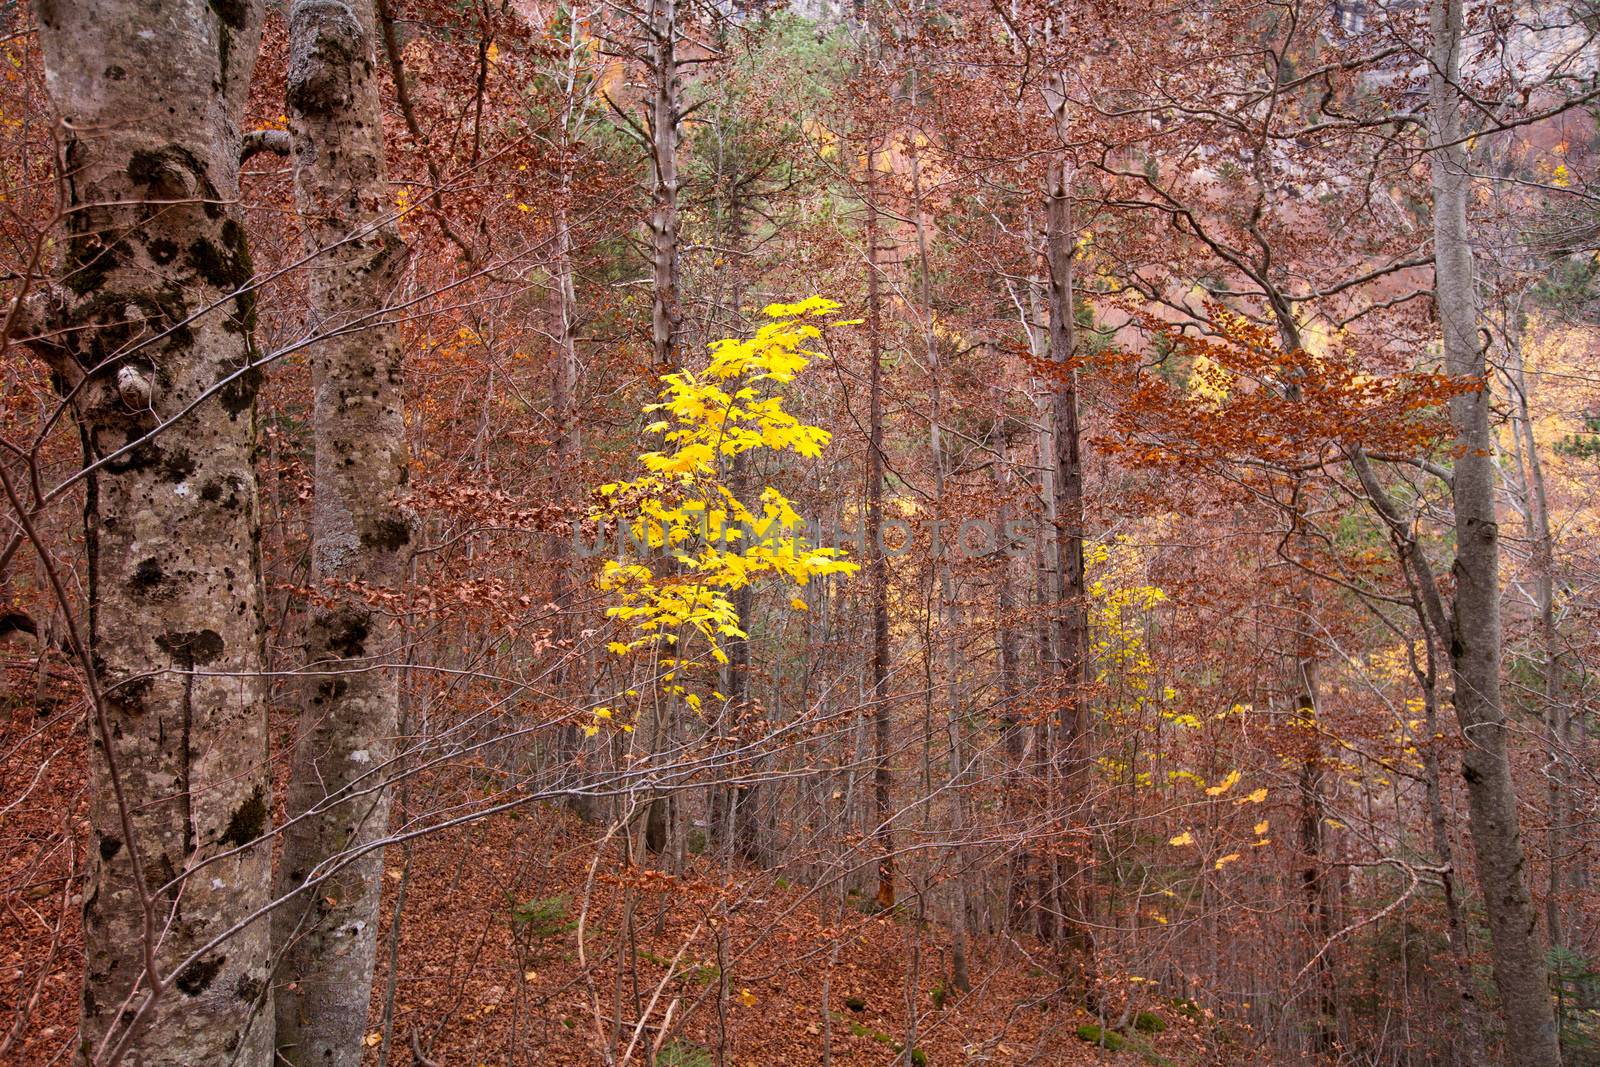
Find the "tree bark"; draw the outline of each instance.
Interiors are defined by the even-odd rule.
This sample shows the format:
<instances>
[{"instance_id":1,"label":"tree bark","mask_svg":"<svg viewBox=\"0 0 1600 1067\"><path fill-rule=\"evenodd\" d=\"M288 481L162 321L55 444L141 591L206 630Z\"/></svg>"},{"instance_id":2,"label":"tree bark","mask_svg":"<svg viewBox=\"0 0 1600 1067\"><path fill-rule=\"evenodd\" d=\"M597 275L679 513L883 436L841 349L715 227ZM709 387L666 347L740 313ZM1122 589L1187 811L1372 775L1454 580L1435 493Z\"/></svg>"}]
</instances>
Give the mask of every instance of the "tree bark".
<instances>
[{"instance_id":1,"label":"tree bark","mask_svg":"<svg viewBox=\"0 0 1600 1067\"><path fill-rule=\"evenodd\" d=\"M1317 719L1317 660L1312 647L1301 647L1296 656L1298 687L1295 704L1295 721L1304 729L1306 737L1298 781L1300 845L1305 864L1301 873L1301 888L1305 898L1308 924L1315 939L1312 951L1316 952L1313 969L1316 986L1316 1009L1308 1031L1312 1049L1319 1057L1334 1054L1337 1042L1338 1006L1333 958L1335 937L1324 834L1324 785L1326 769ZM1301 618L1310 618L1309 606L1297 591Z\"/></svg>"},{"instance_id":2,"label":"tree bark","mask_svg":"<svg viewBox=\"0 0 1600 1067\"><path fill-rule=\"evenodd\" d=\"M1535 609L1538 613L1542 658L1544 714L1549 746L1547 778L1547 825L1545 842L1548 867L1545 908L1547 934L1550 944L1576 951L1583 941L1567 923L1563 898L1577 880L1567 866L1568 839L1576 816L1571 787L1572 717L1564 697L1562 640L1557 620L1555 546L1542 463L1534 433L1520 327L1507 330L1505 375L1511 390L1512 425L1523 510L1531 539Z\"/></svg>"},{"instance_id":3,"label":"tree bark","mask_svg":"<svg viewBox=\"0 0 1600 1067\"><path fill-rule=\"evenodd\" d=\"M314 476L312 582L319 598L311 609L307 632L307 671L288 791L280 889L287 894L339 863L338 872L279 911L276 926L283 958L277 1020L277 1054L288 1064L359 1065L374 966L383 854L380 848L345 858L388 833L387 765L395 752L399 675L383 665L395 655L399 630L388 610L346 582L382 595L402 585L411 538L411 521L401 498L407 477L400 338L385 316L407 252L390 219L376 64L376 16L370 0L295 0L291 7L287 103L295 156L295 189L307 255L313 388Z\"/></svg>"},{"instance_id":4,"label":"tree bark","mask_svg":"<svg viewBox=\"0 0 1600 1067\"><path fill-rule=\"evenodd\" d=\"M1002 408L993 471L994 486L999 503L996 513L999 549L995 615L997 650L997 711L1001 730L1003 823L1012 829L1020 823L1021 801L1024 794L1024 728L1017 715L1021 676L1020 650L1015 621L1019 612L1011 561L1010 461L1010 438L1003 427L1004 415ZM1019 842L1007 861L1003 927L1008 933L1023 913L1026 864L1025 842Z\"/></svg>"},{"instance_id":5,"label":"tree bark","mask_svg":"<svg viewBox=\"0 0 1600 1067\"><path fill-rule=\"evenodd\" d=\"M653 209L651 214L653 285L652 339L656 364L667 371L678 367L681 324L679 223L678 204L679 183L677 161L680 119L678 62L676 52L678 34L676 0L651 0L649 11L653 87L650 114L651 154L654 174Z\"/></svg>"},{"instance_id":6,"label":"tree bark","mask_svg":"<svg viewBox=\"0 0 1600 1067\"><path fill-rule=\"evenodd\" d=\"M1424 633L1425 667L1412 659L1412 668L1423 694L1425 740L1419 747L1423 764L1424 788L1432 845L1441 870L1440 883L1446 911L1446 933L1456 971L1455 979L1460 1010L1459 1025L1455 1036L1459 1062L1467 1067L1477 1067L1485 1061L1483 1030L1467 938L1467 925L1463 916L1454 851L1443 796L1439 756L1438 701L1435 644L1425 609L1418 598L1414 598L1414 606Z\"/></svg>"},{"instance_id":7,"label":"tree bark","mask_svg":"<svg viewBox=\"0 0 1600 1067\"><path fill-rule=\"evenodd\" d=\"M554 215L554 260L552 266L552 289L549 300L553 363L551 382L553 417L556 424L554 481L553 490L556 500L567 509L567 520L575 530L581 513L580 486L574 481L582 456L582 425L578 410L579 364L576 336L577 309L569 216L570 176L564 175ZM555 574L552 598L558 610L554 629L563 663L554 676L559 683L571 686L579 660L575 644L579 593L583 585L582 568L573 551L571 535L555 538L553 549Z\"/></svg>"},{"instance_id":8,"label":"tree bark","mask_svg":"<svg viewBox=\"0 0 1600 1067\"><path fill-rule=\"evenodd\" d=\"M1080 424L1075 370L1069 366L1075 342L1072 279L1073 236L1071 231L1068 168L1063 160L1052 167L1047 208L1046 253L1048 272L1049 343L1052 361L1060 366L1052 386L1051 428L1054 447L1055 515L1058 566L1057 589L1060 605L1056 620L1055 657L1064 690L1062 717L1064 772L1071 778L1075 766L1085 760L1085 724L1081 706L1087 668L1087 608L1085 598L1084 511Z\"/></svg>"},{"instance_id":9,"label":"tree bark","mask_svg":"<svg viewBox=\"0 0 1600 1067\"><path fill-rule=\"evenodd\" d=\"M74 403L90 474L84 510L89 592L86 668L94 698L89 769L94 862L84 890L84 976L78 1059L86 1062L117 1052L144 1066L215 1063L266 1065L271 1056L269 928L263 920L229 933L269 901L271 849L261 842L270 814L257 506L255 396L253 271L238 208L239 123L259 41L261 11L255 3L73 4L46 1L36 6L49 92L62 121L66 218L64 284L52 325L62 338L52 367L67 385L81 384Z\"/></svg>"},{"instance_id":10,"label":"tree bark","mask_svg":"<svg viewBox=\"0 0 1600 1067\"><path fill-rule=\"evenodd\" d=\"M1477 872L1491 934L1493 970L1506 1023L1506 1062L1514 1067L1546 1067L1561 1062L1536 915L1525 877L1525 856L1507 746L1500 678L1502 631L1500 609L1499 556L1486 359L1478 337L1478 308L1467 215L1470 182L1461 121L1460 64L1463 0L1431 0L1432 36L1430 94L1431 174L1434 214L1435 300L1443 332L1445 368L1455 377L1484 379L1479 388L1450 400L1450 414L1457 455L1451 482L1456 528L1455 588L1449 635L1456 715L1467 740L1461 766L1467 787Z\"/></svg>"},{"instance_id":11,"label":"tree bark","mask_svg":"<svg viewBox=\"0 0 1600 1067\"><path fill-rule=\"evenodd\" d=\"M867 464L867 504L868 572L872 617L872 641L869 666L873 714L875 829L874 838L879 853L877 901L883 909L893 907L896 897L893 834L890 825L892 817L891 718L888 697L889 636L888 627L888 562L883 539L884 439L882 413L882 350L881 283L878 260L879 220L875 186L877 151L870 146L866 154L866 246L867 330L869 350L869 436Z\"/></svg>"},{"instance_id":12,"label":"tree bark","mask_svg":"<svg viewBox=\"0 0 1600 1067\"><path fill-rule=\"evenodd\" d=\"M939 599L939 633L945 642L946 680L947 783L950 795L948 834L960 849L966 828L965 791L966 786L962 688L960 684L959 609L948 553L950 548L936 532L933 564ZM929 451L934 473L934 513L936 522L944 520L947 473L943 440L943 390L941 358L935 326L928 218L922 183L921 154L914 131L910 153L910 170L918 260L924 353L930 379ZM970 990L967 933L969 902L965 873L954 879L949 927L951 940L951 984L962 993ZM917 74L912 70L911 97L917 96ZM928 648L930 665L934 649Z\"/></svg>"},{"instance_id":13,"label":"tree bark","mask_svg":"<svg viewBox=\"0 0 1600 1067\"><path fill-rule=\"evenodd\" d=\"M1080 422L1075 368L1070 365L1076 341L1072 267L1076 241L1071 222L1071 165L1063 153L1051 163L1047 186L1045 252L1050 354L1058 376L1052 384L1051 431L1054 446L1055 520L1057 575L1057 604L1055 646L1057 680L1060 685L1056 772L1061 783L1065 819L1089 825L1089 729L1083 703L1088 687L1088 630L1085 558L1085 521ZM1093 869L1086 865L1069 873L1071 884L1059 886L1067 929L1085 968L1085 991L1092 999L1097 979L1092 921L1093 895L1084 871ZM1068 133L1065 90L1056 79L1047 95L1058 137L1065 143Z\"/></svg>"}]
</instances>

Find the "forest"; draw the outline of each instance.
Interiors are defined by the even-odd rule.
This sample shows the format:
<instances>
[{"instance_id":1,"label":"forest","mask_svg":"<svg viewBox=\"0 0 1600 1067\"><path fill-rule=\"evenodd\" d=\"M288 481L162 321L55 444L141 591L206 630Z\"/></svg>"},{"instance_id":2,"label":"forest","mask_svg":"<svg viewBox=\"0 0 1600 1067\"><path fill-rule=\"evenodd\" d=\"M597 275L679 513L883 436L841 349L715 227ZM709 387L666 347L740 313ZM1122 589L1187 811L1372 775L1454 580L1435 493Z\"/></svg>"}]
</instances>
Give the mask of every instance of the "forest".
<instances>
[{"instance_id":1,"label":"forest","mask_svg":"<svg viewBox=\"0 0 1600 1067\"><path fill-rule=\"evenodd\" d=\"M1600 5L1594 0L57 0L7 1L0 14L0 1064L28 1067L869 1067L1600 1067L1600 582Z\"/></svg>"}]
</instances>

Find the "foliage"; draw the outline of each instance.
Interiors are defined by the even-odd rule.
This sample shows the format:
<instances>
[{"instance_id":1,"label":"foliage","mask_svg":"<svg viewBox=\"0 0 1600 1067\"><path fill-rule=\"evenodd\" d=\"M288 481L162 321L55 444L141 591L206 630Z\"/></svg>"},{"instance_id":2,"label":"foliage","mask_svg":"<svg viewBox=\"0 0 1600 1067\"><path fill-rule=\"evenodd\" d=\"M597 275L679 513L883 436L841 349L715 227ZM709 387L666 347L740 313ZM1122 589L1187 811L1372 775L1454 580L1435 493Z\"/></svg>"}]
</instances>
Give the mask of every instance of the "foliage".
<instances>
[{"instance_id":1,"label":"foliage","mask_svg":"<svg viewBox=\"0 0 1600 1067\"><path fill-rule=\"evenodd\" d=\"M1600 974L1589 960L1577 953L1560 945L1549 948L1548 958L1562 1049L1574 1057L1594 1056L1600 1053L1600 1013L1594 1006L1600 1002Z\"/></svg>"},{"instance_id":2,"label":"foliage","mask_svg":"<svg viewBox=\"0 0 1600 1067\"><path fill-rule=\"evenodd\" d=\"M767 575L801 589L813 579L857 570L840 549L815 545L806 538L803 520L782 492L769 485L760 489L751 507L728 486L727 460L760 449L818 459L832 434L801 421L786 409L783 390L823 354L812 347L840 305L817 296L791 304L771 304L762 311L769 320L749 338L713 342L710 362L702 372L682 370L663 376L659 401L644 410L660 416L646 430L663 435L664 448L639 455L636 477L599 486L596 521L615 524L627 545L646 555L639 559L623 555L605 562L595 584L616 600L606 613L626 625L631 636L609 646L615 655L655 652L661 690L700 711L703 698L681 683L684 671L730 661L724 643L747 638L731 594ZM598 722L611 718L610 709L602 706L592 712Z\"/></svg>"},{"instance_id":3,"label":"foliage","mask_svg":"<svg viewBox=\"0 0 1600 1067\"><path fill-rule=\"evenodd\" d=\"M713 1067L714 1061L711 1051L701 1046L683 1039L674 1039L663 1046L655 1058L656 1067Z\"/></svg>"},{"instance_id":4,"label":"foliage","mask_svg":"<svg viewBox=\"0 0 1600 1067\"><path fill-rule=\"evenodd\" d=\"M575 928L577 922L569 918L570 903L565 894L541 898L533 898L513 905L511 912L512 925L522 936L533 939L546 939L559 936Z\"/></svg>"}]
</instances>

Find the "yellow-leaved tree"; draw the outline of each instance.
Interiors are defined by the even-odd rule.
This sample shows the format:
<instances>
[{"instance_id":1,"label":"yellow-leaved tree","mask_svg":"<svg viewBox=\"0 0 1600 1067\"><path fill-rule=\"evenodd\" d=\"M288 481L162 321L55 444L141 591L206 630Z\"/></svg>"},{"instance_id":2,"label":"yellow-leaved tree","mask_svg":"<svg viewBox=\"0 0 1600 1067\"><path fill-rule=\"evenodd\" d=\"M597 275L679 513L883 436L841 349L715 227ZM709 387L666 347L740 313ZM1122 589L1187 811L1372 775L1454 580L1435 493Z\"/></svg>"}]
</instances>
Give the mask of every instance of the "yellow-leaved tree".
<instances>
[{"instance_id":1,"label":"yellow-leaved tree","mask_svg":"<svg viewBox=\"0 0 1600 1067\"><path fill-rule=\"evenodd\" d=\"M762 310L768 321L749 339L723 339L710 345L711 358L703 372L684 370L663 376L658 402L643 409L658 418L645 429L662 435L662 447L638 456L636 478L597 487L596 521L617 531L618 557L605 561L595 583L614 600L606 614L626 624L625 632L608 646L618 656L651 654L658 691L701 711L705 697L688 686L693 669L729 662L724 642L747 637L730 594L768 575L800 588L814 578L858 569L840 550L812 544L805 535L805 524L788 499L774 487L764 486L752 501L741 500L726 482L731 458L762 448L817 459L831 438L826 430L800 421L785 408L784 391L822 354L811 347L825 327L851 324L832 320L841 305L817 296L790 304L771 304ZM597 706L584 730L592 735L607 721L629 731L633 724L617 721L611 707Z\"/></svg>"}]
</instances>

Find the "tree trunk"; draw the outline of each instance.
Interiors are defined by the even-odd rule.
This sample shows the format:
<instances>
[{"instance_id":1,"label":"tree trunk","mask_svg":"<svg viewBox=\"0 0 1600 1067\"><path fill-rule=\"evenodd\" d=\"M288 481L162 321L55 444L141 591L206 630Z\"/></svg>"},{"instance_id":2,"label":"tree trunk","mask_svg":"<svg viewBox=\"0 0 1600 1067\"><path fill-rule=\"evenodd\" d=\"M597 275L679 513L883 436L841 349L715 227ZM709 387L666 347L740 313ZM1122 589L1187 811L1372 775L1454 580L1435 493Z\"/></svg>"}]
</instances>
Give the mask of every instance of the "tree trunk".
<instances>
[{"instance_id":1,"label":"tree trunk","mask_svg":"<svg viewBox=\"0 0 1600 1067\"><path fill-rule=\"evenodd\" d=\"M1577 952L1583 941L1568 927L1562 901L1574 881L1567 866L1568 837L1576 815L1571 790L1572 718L1563 694L1563 654L1556 614L1556 582L1555 547L1542 464L1534 432L1521 340L1521 329L1510 329L1506 341L1505 371L1511 390L1513 440L1522 475L1520 493L1533 548L1534 607L1538 614L1541 641L1544 713L1550 751L1547 778L1547 814L1546 845L1548 872L1545 907L1548 942Z\"/></svg>"},{"instance_id":2,"label":"tree trunk","mask_svg":"<svg viewBox=\"0 0 1600 1067\"><path fill-rule=\"evenodd\" d=\"M867 327L869 350L869 430L867 484L867 532L868 571L872 616L872 645L870 655L871 698L874 733L874 795L877 824L874 836L879 853L877 900L882 908L893 907L896 897L892 820L891 722L887 679L889 664L888 601L888 563L883 538L884 439L882 415L882 345L881 284L878 260L879 220L875 187L876 150L870 147L866 154L866 247Z\"/></svg>"},{"instance_id":3,"label":"tree trunk","mask_svg":"<svg viewBox=\"0 0 1600 1067\"><path fill-rule=\"evenodd\" d=\"M401 586L411 539L411 522L401 499L407 476L400 342L396 328L383 320L407 252L389 217L380 102L376 80L376 24L371 0L295 0L291 7L287 104L295 156L296 196L307 254L313 388L314 476L312 583L322 597L311 609L307 633L307 674L286 804L288 817L280 873L284 894L343 862L337 873L279 911L275 925L283 958L277 1024L278 1055L290 1064L359 1064L375 957L383 851L344 858L388 833L387 765L395 751L399 673L381 667L394 652L399 629L385 609L339 584L357 582L379 594Z\"/></svg>"},{"instance_id":4,"label":"tree trunk","mask_svg":"<svg viewBox=\"0 0 1600 1067\"><path fill-rule=\"evenodd\" d=\"M1057 571L1057 603L1055 650L1059 694L1057 772L1062 788L1063 820L1087 825L1090 821L1088 771L1090 764L1088 718L1082 705L1088 688L1088 632L1084 542L1085 532L1081 438L1075 369L1069 365L1076 345L1072 269L1076 241L1071 226L1071 168L1063 155L1051 164L1048 184L1045 247L1051 360L1058 366L1052 388L1051 429L1054 444L1055 524ZM1064 897L1062 911L1084 968L1085 992L1092 998L1096 981L1092 924L1093 895L1083 868L1069 873L1070 884L1058 886ZM1058 93L1051 102L1061 139L1066 140L1065 96Z\"/></svg>"},{"instance_id":5,"label":"tree trunk","mask_svg":"<svg viewBox=\"0 0 1600 1067\"><path fill-rule=\"evenodd\" d=\"M676 46L678 31L675 0L650 0L649 31L651 38L651 71L653 82L650 116L651 154L654 174L653 207L651 218L652 241L653 295L652 333L655 362L665 370L677 369L681 326L680 277L677 154L681 114L678 106L679 80Z\"/></svg>"},{"instance_id":6,"label":"tree trunk","mask_svg":"<svg viewBox=\"0 0 1600 1067\"><path fill-rule=\"evenodd\" d=\"M1433 637L1428 634L1429 626L1425 610L1419 602L1416 610L1425 635L1426 669L1413 662L1413 669L1423 693L1425 741L1419 747L1423 764L1424 786L1432 843L1437 861L1441 867L1440 881L1446 912L1446 934L1455 966L1460 1015L1456 1036L1460 1062L1468 1067L1477 1067L1485 1061L1483 1030L1467 939L1467 925L1463 915L1453 846L1443 799L1439 754L1437 673Z\"/></svg>"},{"instance_id":7,"label":"tree trunk","mask_svg":"<svg viewBox=\"0 0 1600 1067\"><path fill-rule=\"evenodd\" d=\"M1023 794L1024 728L1017 715L1021 673L1019 644L1015 622L1018 606L1012 569L1010 532L1012 522L1008 495L1010 487L1010 443L1004 429L1000 429L993 475L996 494L1000 502L996 514L999 553L996 598L998 715L1001 729L1003 824L1013 830L1019 822ZM1019 842L1007 862L1003 927L1008 933L1023 913L1024 883L1026 868L1025 844ZM1004 422L1003 409L998 421Z\"/></svg>"},{"instance_id":8,"label":"tree trunk","mask_svg":"<svg viewBox=\"0 0 1600 1067\"><path fill-rule=\"evenodd\" d=\"M1425 667L1411 654L1411 667L1423 693L1426 739L1420 746L1426 802L1435 854L1442 871L1439 878L1446 908L1447 934L1456 966L1460 1011L1457 1046L1461 1062L1473 1067L1485 1061L1484 1031L1471 964L1455 861L1444 805L1438 749L1437 700L1436 646L1451 629L1430 563L1414 533L1415 513L1406 510L1384 491L1365 453L1356 447L1348 455L1370 502L1391 531L1400 556L1425 644Z\"/></svg>"},{"instance_id":9,"label":"tree trunk","mask_svg":"<svg viewBox=\"0 0 1600 1067\"><path fill-rule=\"evenodd\" d=\"M1052 605L1059 602L1059 550L1053 407L1056 390L1043 381L1035 399L1038 415L1034 446L1041 515L1035 534L1032 603L1035 621L1035 687L1044 690L1057 673L1056 630L1050 615ZM1033 908L1036 931L1042 941L1054 939L1053 883L1047 854L1036 853L1024 844L1018 861L1023 880L1033 887L1025 892L1024 908ZM1037 361L1049 358L1048 297L1046 280L1034 271L1027 280L1026 329L1030 353ZM1052 726L1047 718L1040 718L1032 727L1034 755L1029 768L1039 782L1051 783L1058 767L1052 751ZM1025 244L1030 250L1037 247L1038 232L1032 210L1023 214ZM1048 786L1038 808L1045 815L1053 802L1053 786Z\"/></svg>"},{"instance_id":10,"label":"tree trunk","mask_svg":"<svg viewBox=\"0 0 1600 1067\"><path fill-rule=\"evenodd\" d=\"M933 565L939 600L939 632L946 644L946 728L948 743L947 782L950 794L948 834L960 849L966 826L964 789L966 785L961 687L959 683L959 609L945 539L935 534ZM935 328L928 220L922 185L920 152L913 132L910 163L915 229L918 256L924 351L930 380L930 410L929 446L934 475L934 513L936 522L945 518L946 462L942 439L943 402L941 357ZM965 872L956 875L949 928L951 939L951 984L962 993L970 990L967 936L969 905ZM917 95L916 71L912 71L911 98ZM933 648L927 649L931 666Z\"/></svg>"},{"instance_id":11,"label":"tree trunk","mask_svg":"<svg viewBox=\"0 0 1600 1067\"><path fill-rule=\"evenodd\" d=\"M1317 722L1317 662L1313 649L1303 648L1297 657L1298 693L1296 697L1295 719L1305 732L1305 750L1302 755L1298 786L1300 805L1300 844L1305 863L1301 876L1301 886L1305 899L1308 921L1314 940L1312 951L1316 953L1313 969L1316 985L1315 1012L1310 1028L1312 1051L1320 1057L1334 1054L1337 1038L1338 1008L1333 960L1335 934L1326 865L1323 806L1326 769ZM1309 618L1309 605L1304 605L1299 617Z\"/></svg>"},{"instance_id":12,"label":"tree trunk","mask_svg":"<svg viewBox=\"0 0 1600 1067\"><path fill-rule=\"evenodd\" d=\"M1466 781L1477 871L1491 933L1493 969L1506 1023L1506 1062L1517 1067L1546 1067L1561 1062L1537 919L1525 877L1525 857L1508 752L1500 680L1501 641L1498 530L1496 518L1488 383L1450 401L1450 413L1457 455L1452 482L1456 529L1455 588L1449 647L1454 678L1454 708L1467 742L1461 769ZM1473 252L1469 243L1467 209L1470 182L1463 139L1459 88L1463 0L1432 0L1431 169L1434 215L1436 303L1444 337L1444 354L1447 372L1460 378L1484 377L1487 362L1479 340Z\"/></svg>"},{"instance_id":13,"label":"tree trunk","mask_svg":"<svg viewBox=\"0 0 1600 1067\"><path fill-rule=\"evenodd\" d=\"M95 862L84 887L84 974L78 1057L85 1062L117 1050L146 1067L203 1063L265 1065L271 1060L269 923L261 920L229 933L269 901L271 848L259 843L270 816L257 505L255 396L253 271L237 207L241 116L259 40L260 7L175 0L161 5L39 3L36 9L50 95L63 121L66 216L64 286L52 325L64 339L51 363L65 384L82 385L74 402L88 463L102 463L88 479L85 506L89 601L86 666L93 702L89 770Z\"/></svg>"},{"instance_id":14,"label":"tree trunk","mask_svg":"<svg viewBox=\"0 0 1600 1067\"><path fill-rule=\"evenodd\" d=\"M577 313L569 217L570 178L564 177L555 216L553 287L549 302L553 344L552 405L556 425L554 490L558 501L569 509L568 519L576 526L581 509L579 487L572 482L581 460L582 426L578 409L579 364L575 332ZM572 537L557 537L555 545L555 602L560 611L556 624L556 637L569 642L576 635L571 613L577 609L573 601L583 584L582 573L572 551ZM563 644L559 652L569 663L575 651ZM557 677L565 682L571 670L563 667Z\"/></svg>"},{"instance_id":15,"label":"tree trunk","mask_svg":"<svg viewBox=\"0 0 1600 1067\"><path fill-rule=\"evenodd\" d=\"M650 0L648 13L649 63L652 87L648 119L650 136L649 149L653 175L651 231L652 299L652 347L658 372L666 373L679 369L681 312L677 156L680 116L678 105L679 80L676 47L678 32L676 0ZM632 862L642 863L647 852L661 853L667 845L670 800L651 791L637 799L628 838ZM669 742L677 719L677 704L670 699L664 706L659 699L639 717L628 748L639 758L654 759Z\"/></svg>"},{"instance_id":16,"label":"tree trunk","mask_svg":"<svg viewBox=\"0 0 1600 1067\"><path fill-rule=\"evenodd\" d=\"M1071 231L1068 169L1063 161L1052 168L1047 218L1046 253L1048 272L1049 338L1052 361L1062 366L1052 387L1051 429L1054 444L1055 510L1060 609L1056 621L1056 660L1065 691L1061 718L1068 777L1084 759L1085 723L1081 705L1087 670L1087 610L1085 598L1084 517L1081 441L1075 370L1068 366L1075 342L1072 287L1073 236Z\"/></svg>"}]
</instances>

